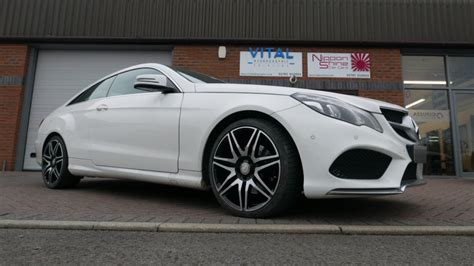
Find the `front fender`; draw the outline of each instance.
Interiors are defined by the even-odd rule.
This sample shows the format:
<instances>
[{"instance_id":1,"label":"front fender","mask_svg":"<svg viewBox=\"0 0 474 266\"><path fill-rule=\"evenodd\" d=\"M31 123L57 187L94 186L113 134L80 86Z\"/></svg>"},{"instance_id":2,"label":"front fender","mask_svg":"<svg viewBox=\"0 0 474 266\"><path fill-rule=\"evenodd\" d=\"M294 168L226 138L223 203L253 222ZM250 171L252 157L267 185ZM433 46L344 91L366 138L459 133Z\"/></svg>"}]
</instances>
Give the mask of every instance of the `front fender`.
<instances>
[{"instance_id":1,"label":"front fender","mask_svg":"<svg viewBox=\"0 0 474 266\"><path fill-rule=\"evenodd\" d=\"M221 121L232 114L243 111L255 111L270 115L276 112L290 108L301 104L292 98L285 95L255 94L225 93L191 93L185 95L182 106L180 124L180 145L179 168L183 170L202 171L202 155L204 151L207 140L212 131L218 124Z\"/></svg>"}]
</instances>

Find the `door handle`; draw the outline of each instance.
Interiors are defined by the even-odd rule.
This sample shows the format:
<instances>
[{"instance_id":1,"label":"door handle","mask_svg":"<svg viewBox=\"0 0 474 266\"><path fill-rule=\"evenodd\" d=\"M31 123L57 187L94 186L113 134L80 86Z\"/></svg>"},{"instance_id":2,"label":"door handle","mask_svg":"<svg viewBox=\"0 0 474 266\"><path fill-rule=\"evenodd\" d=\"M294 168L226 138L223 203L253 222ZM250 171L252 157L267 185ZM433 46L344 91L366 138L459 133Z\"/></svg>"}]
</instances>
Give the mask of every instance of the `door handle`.
<instances>
[{"instance_id":1,"label":"door handle","mask_svg":"<svg viewBox=\"0 0 474 266\"><path fill-rule=\"evenodd\" d=\"M104 111L108 110L108 106L104 104L102 104L96 107L97 112L98 111Z\"/></svg>"}]
</instances>

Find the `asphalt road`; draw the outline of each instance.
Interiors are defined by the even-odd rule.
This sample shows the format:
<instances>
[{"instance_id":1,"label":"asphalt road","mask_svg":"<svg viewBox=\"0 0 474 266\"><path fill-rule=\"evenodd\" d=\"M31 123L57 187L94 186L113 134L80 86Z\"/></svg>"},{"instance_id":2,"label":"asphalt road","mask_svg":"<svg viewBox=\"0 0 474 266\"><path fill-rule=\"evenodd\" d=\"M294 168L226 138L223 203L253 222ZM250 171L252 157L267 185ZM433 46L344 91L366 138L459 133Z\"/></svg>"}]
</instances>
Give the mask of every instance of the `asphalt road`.
<instances>
[{"instance_id":1,"label":"asphalt road","mask_svg":"<svg viewBox=\"0 0 474 266\"><path fill-rule=\"evenodd\" d=\"M366 236L320 235L262 234L240 234L168 233L93 231L35 230L0 229L0 265L23 264L163 264L243 264L312 264L316 263L331 264L351 263L370 264L415 264L419 265L448 264L474 264L474 237L428 236Z\"/></svg>"}]
</instances>

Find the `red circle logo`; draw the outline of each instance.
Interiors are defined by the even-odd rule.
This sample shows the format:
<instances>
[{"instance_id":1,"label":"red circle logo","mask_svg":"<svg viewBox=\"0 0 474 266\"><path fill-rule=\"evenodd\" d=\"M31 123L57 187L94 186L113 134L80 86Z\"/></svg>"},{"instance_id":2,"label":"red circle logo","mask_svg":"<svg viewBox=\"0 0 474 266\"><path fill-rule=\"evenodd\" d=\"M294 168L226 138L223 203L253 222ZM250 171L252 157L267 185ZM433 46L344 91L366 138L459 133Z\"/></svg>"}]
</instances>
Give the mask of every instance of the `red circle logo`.
<instances>
[{"instance_id":1,"label":"red circle logo","mask_svg":"<svg viewBox=\"0 0 474 266\"><path fill-rule=\"evenodd\" d=\"M370 71L371 65L370 58L368 53L352 53L351 56L351 61L352 70L355 71L363 71L365 72Z\"/></svg>"}]
</instances>

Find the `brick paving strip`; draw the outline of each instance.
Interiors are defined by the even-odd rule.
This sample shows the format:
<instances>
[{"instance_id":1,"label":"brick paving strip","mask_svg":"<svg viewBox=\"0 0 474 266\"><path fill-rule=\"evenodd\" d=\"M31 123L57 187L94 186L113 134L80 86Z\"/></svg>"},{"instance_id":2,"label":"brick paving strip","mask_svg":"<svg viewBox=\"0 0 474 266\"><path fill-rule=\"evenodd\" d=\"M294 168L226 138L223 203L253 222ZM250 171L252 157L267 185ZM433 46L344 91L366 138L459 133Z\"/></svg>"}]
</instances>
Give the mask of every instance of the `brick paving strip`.
<instances>
[{"instance_id":1,"label":"brick paving strip","mask_svg":"<svg viewBox=\"0 0 474 266\"><path fill-rule=\"evenodd\" d=\"M408 189L405 194L372 198L301 200L295 208L281 216L270 219L250 219L234 217L225 212L217 203L210 192L197 191L181 188L124 180L89 178L84 179L77 188L65 190L51 190L44 187L39 172L2 172L0 176L0 227L11 227L11 221L23 221L23 228L28 228L28 223L34 223L37 228L49 223L60 227L61 222L70 221L97 229L125 228L134 225L146 228L157 228L151 231L200 231L209 230L219 232L240 230L270 232L284 232L291 226L295 231L308 232L322 230L346 233L363 233L370 229L385 233L388 228L394 234L423 229L427 232L440 232L450 226L450 234L469 234L474 231L474 179L429 179L427 185Z\"/></svg>"}]
</instances>

